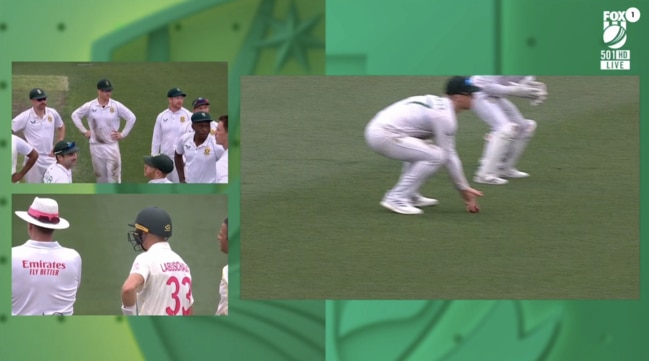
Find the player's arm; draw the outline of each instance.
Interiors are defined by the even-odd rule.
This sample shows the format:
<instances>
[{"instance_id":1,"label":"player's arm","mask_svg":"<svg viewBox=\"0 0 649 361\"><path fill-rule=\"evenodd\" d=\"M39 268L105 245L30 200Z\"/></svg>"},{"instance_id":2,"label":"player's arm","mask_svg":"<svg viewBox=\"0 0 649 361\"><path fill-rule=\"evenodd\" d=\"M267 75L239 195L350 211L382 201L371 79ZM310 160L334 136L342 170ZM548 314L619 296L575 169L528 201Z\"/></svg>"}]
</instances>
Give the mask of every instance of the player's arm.
<instances>
[{"instance_id":1,"label":"player's arm","mask_svg":"<svg viewBox=\"0 0 649 361\"><path fill-rule=\"evenodd\" d=\"M186 183L184 171L184 162L182 154L181 153L180 155L176 149L174 156L174 162L178 175L180 184L181 183Z\"/></svg>"},{"instance_id":2,"label":"player's arm","mask_svg":"<svg viewBox=\"0 0 649 361\"><path fill-rule=\"evenodd\" d=\"M136 121L136 116L132 111L122 104L118 103L117 107L119 116L126 121L126 123L123 128L121 132L119 132L120 136L120 139L126 138L134 126Z\"/></svg>"},{"instance_id":3,"label":"player's arm","mask_svg":"<svg viewBox=\"0 0 649 361\"><path fill-rule=\"evenodd\" d=\"M536 97L531 100L530 103L531 105L536 106L542 104L547 98L548 93L547 92L547 87L545 83L536 80L536 76L525 76L518 84L536 89Z\"/></svg>"},{"instance_id":4,"label":"player's arm","mask_svg":"<svg viewBox=\"0 0 649 361\"><path fill-rule=\"evenodd\" d=\"M183 143L185 137L184 135L179 137L176 141L174 156L174 164L177 171L180 183L186 183L184 171L184 167L185 165L183 157L184 150Z\"/></svg>"},{"instance_id":5,"label":"player's arm","mask_svg":"<svg viewBox=\"0 0 649 361\"><path fill-rule=\"evenodd\" d=\"M54 124L57 129L57 142L65 139L65 134L66 130L65 125L60 115L56 110L52 109L51 110L54 116Z\"/></svg>"},{"instance_id":6,"label":"player's arm","mask_svg":"<svg viewBox=\"0 0 649 361\"><path fill-rule=\"evenodd\" d=\"M61 124L61 126L57 128L57 142L65 139L65 135L66 129L64 124Z\"/></svg>"},{"instance_id":7,"label":"player's arm","mask_svg":"<svg viewBox=\"0 0 649 361\"><path fill-rule=\"evenodd\" d=\"M29 158L21 170L17 172L12 175L12 182L15 183L23 179L27 172L33 167L37 160L39 156L38 152L34 148L30 146L31 150L25 156Z\"/></svg>"},{"instance_id":8,"label":"player's arm","mask_svg":"<svg viewBox=\"0 0 649 361\"><path fill-rule=\"evenodd\" d=\"M86 129L82 122L82 118L86 117L90 108L90 103L89 101L72 112L71 117L74 124L79 130L86 138L90 138L90 130Z\"/></svg>"},{"instance_id":9,"label":"player's arm","mask_svg":"<svg viewBox=\"0 0 649 361\"><path fill-rule=\"evenodd\" d=\"M151 154L153 155L161 153L162 135L161 122L162 112L156 119L154 126L152 138L151 149Z\"/></svg>"},{"instance_id":10,"label":"player's arm","mask_svg":"<svg viewBox=\"0 0 649 361\"><path fill-rule=\"evenodd\" d=\"M539 94L539 89L528 85L522 81L518 83L512 82L505 84L500 84L498 80L498 76L478 76L478 77L471 78L475 80L475 85L481 88L481 91L489 95L502 97L507 96L513 96L532 99L537 97Z\"/></svg>"},{"instance_id":11,"label":"player's arm","mask_svg":"<svg viewBox=\"0 0 649 361\"><path fill-rule=\"evenodd\" d=\"M142 275L138 273L131 273L124 283L122 287L121 293L122 303L122 311L124 315L136 315L136 309L137 293L143 286L145 281Z\"/></svg>"},{"instance_id":12,"label":"player's arm","mask_svg":"<svg viewBox=\"0 0 649 361\"><path fill-rule=\"evenodd\" d=\"M482 192L472 188L465 177L461 161L455 147L455 135L447 135L451 133L443 129L450 124L444 122L436 122L435 137L435 143L443 149L447 155L447 161L445 165L453 182L455 187L459 192L464 201L467 211L471 213L475 213L479 212L479 207L476 198L482 196Z\"/></svg>"}]
</instances>

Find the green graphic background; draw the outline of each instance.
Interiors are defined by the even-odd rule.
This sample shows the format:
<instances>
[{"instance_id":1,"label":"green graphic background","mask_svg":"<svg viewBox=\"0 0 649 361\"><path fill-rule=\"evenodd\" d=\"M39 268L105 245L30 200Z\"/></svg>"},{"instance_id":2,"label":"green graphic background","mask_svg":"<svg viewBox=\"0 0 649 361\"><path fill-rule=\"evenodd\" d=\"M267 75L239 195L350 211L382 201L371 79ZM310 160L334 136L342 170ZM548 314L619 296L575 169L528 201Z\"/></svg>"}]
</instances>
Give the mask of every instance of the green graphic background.
<instances>
[{"instance_id":1,"label":"green graphic background","mask_svg":"<svg viewBox=\"0 0 649 361\"><path fill-rule=\"evenodd\" d=\"M0 112L11 118L11 62L20 61L227 61L229 74L230 156L230 181L228 185L177 185L165 188L162 193L205 194L214 193L227 195L230 224L230 315L226 317L200 316L182 319L158 318L126 318L119 316L82 316L67 318L10 317L10 298L11 194L67 194L160 193L162 188L145 184L99 185L13 185L8 182L8 174L0 178L0 206L3 241L0 250L0 302L0 360L206 360L217 359L242 360L325 360L325 316L324 301L246 302L239 300L239 203L240 185L239 170L240 138L238 122L239 76L250 74L324 74L325 9L322 1L295 0L187 1L169 0L141 3L119 0L103 4L68 0L57 3L41 3L36 13L29 3L3 1L0 13ZM9 121L4 132L0 133L1 169L8 169ZM113 302L119 307L119 296L116 292ZM34 338L39 338L38 346L34 348Z\"/></svg>"},{"instance_id":2,"label":"green graphic background","mask_svg":"<svg viewBox=\"0 0 649 361\"><path fill-rule=\"evenodd\" d=\"M142 3L123 0L102 3L68 0L34 3L3 0L0 7L0 112L10 118L11 61L229 61L230 117L238 120L239 75L287 75L320 74L327 74L372 74L445 75L453 73L530 73L552 75L604 75L599 69L599 51L604 49L601 39L603 10L623 10L633 5L649 16L648 1L560 1L472 0L464 2L445 0L403 0L398 2L357 0L272 0L164 0ZM264 301L239 300L239 154L251 145L239 144L240 134L236 120L231 127L230 184L226 186L169 187L167 193L227 193L230 221L230 317L157 318L128 319L122 317L16 318L10 316L10 245L11 193L107 194L160 192L145 185L51 187L10 185L7 173L0 177L0 221L3 239L0 249L0 323L0 360L333 360L595 360L649 360L649 305L646 237L641 230L641 300L622 301ZM628 27L627 48L632 50L632 70L627 74L646 75L648 60L646 43L649 21L644 18ZM5 132L0 132L0 148L7 150L10 135L8 120ZM0 153L0 169L9 169L9 151ZM642 103L646 103L649 89L641 80ZM646 127L641 127L641 139L649 137ZM647 145L641 144L641 156L646 156ZM647 202L642 191L641 208ZM646 111L640 121L648 122ZM587 206L602 206L595 201Z\"/></svg>"}]
</instances>

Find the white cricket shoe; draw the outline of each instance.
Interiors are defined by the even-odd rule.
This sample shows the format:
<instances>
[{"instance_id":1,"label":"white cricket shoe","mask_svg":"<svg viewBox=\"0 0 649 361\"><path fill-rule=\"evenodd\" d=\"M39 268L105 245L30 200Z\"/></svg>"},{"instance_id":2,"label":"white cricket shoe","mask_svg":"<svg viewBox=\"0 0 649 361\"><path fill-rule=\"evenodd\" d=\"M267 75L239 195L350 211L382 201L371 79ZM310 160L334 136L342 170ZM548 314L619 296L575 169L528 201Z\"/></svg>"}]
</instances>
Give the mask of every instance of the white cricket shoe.
<instances>
[{"instance_id":1,"label":"white cricket shoe","mask_svg":"<svg viewBox=\"0 0 649 361\"><path fill-rule=\"evenodd\" d=\"M429 198L425 197L418 193L414 193L416 194L412 197L412 202L415 207L420 207L435 206L439 204L439 202L437 199Z\"/></svg>"},{"instance_id":2,"label":"white cricket shoe","mask_svg":"<svg viewBox=\"0 0 649 361\"><path fill-rule=\"evenodd\" d=\"M384 199L380 203L380 205L396 213L403 214L421 214L424 212L420 209L415 207L404 200Z\"/></svg>"},{"instance_id":3,"label":"white cricket shoe","mask_svg":"<svg viewBox=\"0 0 649 361\"><path fill-rule=\"evenodd\" d=\"M485 175L483 176L479 175L475 175L473 179L474 182L484 184L499 185L503 185L508 183L508 180L492 175Z\"/></svg>"},{"instance_id":4,"label":"white cricket shoe","mask_svg":"<svg viewBox=\"0 0 649 361\"><path fill-rule=\"evenodd\" d=\"M529 173L523 172L518 170L514 168L511 169L502 171L500 175L500 177L507 178L525 178L530 176Z\"/></svg>"}]
</instances>

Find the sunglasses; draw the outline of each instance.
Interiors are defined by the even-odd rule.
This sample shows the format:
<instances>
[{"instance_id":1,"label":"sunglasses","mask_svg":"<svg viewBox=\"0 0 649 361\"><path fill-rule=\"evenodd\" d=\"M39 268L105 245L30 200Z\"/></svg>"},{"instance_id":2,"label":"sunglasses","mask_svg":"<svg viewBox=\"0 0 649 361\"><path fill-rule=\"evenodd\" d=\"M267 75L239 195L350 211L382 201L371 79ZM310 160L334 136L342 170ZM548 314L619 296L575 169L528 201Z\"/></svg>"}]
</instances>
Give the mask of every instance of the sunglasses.
<instances>
[{"instance_id":1,"label":"sunglasses","mask_svg":"<svg viewBox=\"0 0 649 361\"><path fill-rule=\"evenodd\" d=\"M59 150L53 153L56 154L60 154L76 147L76 143L74 141L72 142L66 142L66 144L64 148Z\"/></svg>"},{"instance_id":2,"label":"sunglasses","mask_svg":"<svg viewBox=\"0 0 649 361\"><path fill-rule=\"evenodd\" d=\"M107 93L111 93L112 91L112 89L109 90L101 89L101 92Z\"/></svg>"},{"instance_id":3,"label":"sunglasses","mask_svg":"<svg viewBox=\"0 0 649 361\"><path fill-rule=\"evenodd\" d=\"M43 223L56 224L60 223L60 219L58 216L42 215L36 215L34 214L30 211L28 211L28 215L29 215L33 218Z\"/></svg>"},{"instance_id":4,"label":"sunglasses","mask_svg":"<svg viewBox=\"0 0 649 361\"><path fill-rule=\"evenodd\" d=\"M46 98L42 98L40 99L36 99L37 102L44 102L48 99Z\"/></svg>"}]
</instances>

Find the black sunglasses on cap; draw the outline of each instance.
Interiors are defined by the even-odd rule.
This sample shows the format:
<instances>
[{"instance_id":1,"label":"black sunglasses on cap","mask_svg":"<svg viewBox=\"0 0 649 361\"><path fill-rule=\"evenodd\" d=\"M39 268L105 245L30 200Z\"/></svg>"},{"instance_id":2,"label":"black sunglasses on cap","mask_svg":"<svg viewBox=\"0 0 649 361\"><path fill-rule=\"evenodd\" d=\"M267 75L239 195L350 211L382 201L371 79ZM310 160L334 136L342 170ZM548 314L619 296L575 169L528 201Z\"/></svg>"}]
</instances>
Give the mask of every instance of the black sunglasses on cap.
<instances>
[{"instance_id":1,"label":"black sunglasses on cap","mask_svg":"<svg viewBox=\"0 0 649 361\"><path fill-rule=\"evenodd\" d=\"M64 152L68 151L76 147L76 143L73 141L71 142L66 142L65 147L59 150L54 152L54 154L60 154Z\"/></svg>"}]
</instances>

